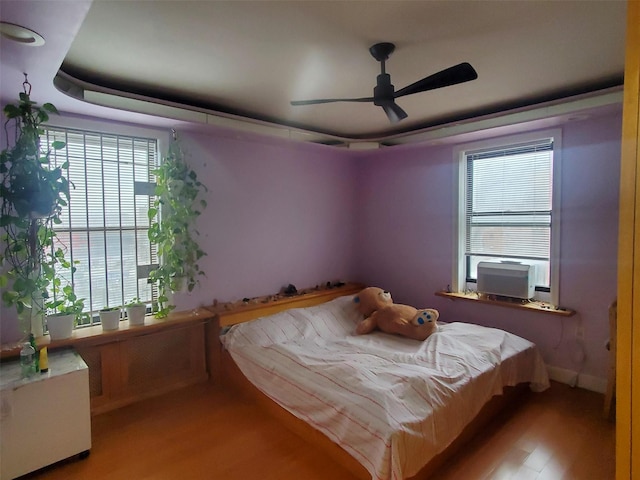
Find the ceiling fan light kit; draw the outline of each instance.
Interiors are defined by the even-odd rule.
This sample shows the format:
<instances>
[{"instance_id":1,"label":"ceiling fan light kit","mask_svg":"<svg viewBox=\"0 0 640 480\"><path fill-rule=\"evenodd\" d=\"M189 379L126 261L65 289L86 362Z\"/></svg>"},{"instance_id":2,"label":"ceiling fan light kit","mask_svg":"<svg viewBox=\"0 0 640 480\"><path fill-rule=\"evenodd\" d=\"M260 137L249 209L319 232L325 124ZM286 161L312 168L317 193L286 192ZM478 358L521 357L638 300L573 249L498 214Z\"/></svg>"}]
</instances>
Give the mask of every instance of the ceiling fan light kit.
<instances>
[{"instance_id":1,"label":"ceiling fan light kit","mask_svg":"<svg viewBox=\"0 0 640 480\"><path fill-rule=\"evenodd\" d=\"M396 91L391 81L390 75L386 73L385 62L395 50L395 44L387 42L383 42L372 45L369 51L376 60L381 63L381 72L377 77L376 85L373 92L373 97L330 99L321 99L292 101L291 105L296 106L340 102L373 102L374 105L382 107L391 123L395 124L407 117L407 113L395 103L395 99L404 96L458 84L477 79L478 75L474 68L468 63L464 62L433 74Z\"/></svg>"}]
</instances>

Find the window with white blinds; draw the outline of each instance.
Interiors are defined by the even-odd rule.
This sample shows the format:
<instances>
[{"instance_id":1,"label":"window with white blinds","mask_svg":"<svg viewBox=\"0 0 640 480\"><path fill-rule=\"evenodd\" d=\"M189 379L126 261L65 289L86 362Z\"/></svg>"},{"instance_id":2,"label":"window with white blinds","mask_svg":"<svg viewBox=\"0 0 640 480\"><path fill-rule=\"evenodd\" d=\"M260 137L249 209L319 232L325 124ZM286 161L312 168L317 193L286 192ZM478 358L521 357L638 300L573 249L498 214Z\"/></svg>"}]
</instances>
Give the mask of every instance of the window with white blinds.
<instances>
[{"instance_id":1,"label":"window with white blinds","mask_svg":"<svg viewBox=\"0 0 640 480\"><path fill-rule=\"evenodd\" d=\"M62 223L54 226L57 235L56 244L64 249L68 260L78 262L71 278L64 278L64 282L72 283L77 297L85 299L85 312L90 314L90 323L99 321L97 313L101 308L122 305L136 297L147 303L155 300L156 293L147 280L147 272L159 262L154 246L150 244L147 233L150 225L147 213L152 200L154 178L152 172L156 165L158 148L157 139L118 135L64 128L48 127L42 132L42 144L45 149L55 141L65 142L66 148L51 151L50 161L58 165L68 162L68 179L72 184L68 205L61 215Z\"/></svg>"},{"instance_id":2,"label":"window with white blinds","mask_svg":"<svg viewBox=\"0 0 640 480\"><path fill-rule=\"evenodd\" d=\"M466 165L464 209L464 253L466 282L474 282L477 277L477 266L480 261L514 261L536 266L536 285L538 290L549 291L551 284L551 260L554 166L554 142L552 138L543 138L524 143L496 146L463 152Z\"/></svg>"}]
</instances>

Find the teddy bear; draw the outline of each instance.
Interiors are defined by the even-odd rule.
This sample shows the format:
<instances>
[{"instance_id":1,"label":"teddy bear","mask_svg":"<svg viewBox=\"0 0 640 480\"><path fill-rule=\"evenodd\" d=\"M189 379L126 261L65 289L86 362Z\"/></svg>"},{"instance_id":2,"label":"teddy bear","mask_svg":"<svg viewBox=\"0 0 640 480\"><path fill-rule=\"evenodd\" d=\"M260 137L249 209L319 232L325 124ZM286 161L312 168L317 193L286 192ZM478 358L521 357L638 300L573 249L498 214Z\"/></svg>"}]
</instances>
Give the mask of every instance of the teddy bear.
<instances>
[{"instance_id":1,"label":"teddy bear","mask_svg":"<svg viewBox=\"0 0 640 480\"><path fill-rule=\"evenodd\" d=\"M392 304L393 302L390 292L384 290L378 287L367 287L361 291L354 297L354 301L357 305L357 309L365 318L370 316L375 311Z\"/></svg>"},{"instance_id":2,"label":"teddy bear","mask_svg":"<svg viewBox=\"0 0 640 480\"><path fill-rule=\"evenodd\" d=\"M356 333L360 335L369 333L377 329L387 333L395 334L421 341L429 337L437 328L437 321L440 313L434 309L417 309L408 305L394 304L391 297L390 293L377 287L367 287L354 298L360 312L366 317L359 322L356 328Z\"/></svg>"}]
</instances>

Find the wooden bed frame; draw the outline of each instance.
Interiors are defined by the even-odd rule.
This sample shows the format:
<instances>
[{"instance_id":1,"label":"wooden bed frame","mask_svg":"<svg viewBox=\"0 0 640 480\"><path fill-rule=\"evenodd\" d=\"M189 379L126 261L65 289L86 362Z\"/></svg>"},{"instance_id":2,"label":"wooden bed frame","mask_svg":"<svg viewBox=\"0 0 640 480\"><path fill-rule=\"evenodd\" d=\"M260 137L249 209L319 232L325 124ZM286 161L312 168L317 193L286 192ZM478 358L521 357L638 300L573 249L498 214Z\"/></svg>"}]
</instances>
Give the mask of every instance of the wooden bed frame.
<instances>
[{"instance_id":1,"label":"wooden bed frame","mask_svg":"<svg viewBox=\"0 0 640 480\"><path fill-rule=\"evenodd\" d=\"M213 379L251 399L279 421L282 425L291 430L313 446L326 452L336 461L353 473L357 479L370 480L372 475L356 460L337 444L332 441L322 433L284 409L264 394L245 377L220 342L219 335L222 328L288 309L317 305L341 296L355 294L364 287L356 284L347 284L342 287L325 290L319 290L299 296L262 303L261 301L232 306L222 306L210 307L211 311L216 314L208 334L210 371ZM515 406L528 390L528 384L522 384L515 387L506 387L503 395L493 397L482 409L472 422L468 424L452 444L426 464L411 480L423 480L427 479L485 427L501 412L510 406Z\"/></svg>"}]
</instances>

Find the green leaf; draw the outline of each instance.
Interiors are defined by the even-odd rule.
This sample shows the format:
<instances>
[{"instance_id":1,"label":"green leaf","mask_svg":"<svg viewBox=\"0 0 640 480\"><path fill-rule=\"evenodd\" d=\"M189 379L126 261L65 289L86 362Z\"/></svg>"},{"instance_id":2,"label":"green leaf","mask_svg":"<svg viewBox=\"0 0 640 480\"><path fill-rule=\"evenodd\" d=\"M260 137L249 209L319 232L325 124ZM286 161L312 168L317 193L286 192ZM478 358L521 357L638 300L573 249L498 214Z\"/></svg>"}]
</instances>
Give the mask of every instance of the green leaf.
<instances>
[{"instance_id":1,"label":"green leaf","mask_svg":"<svg viewBox=\"0 0 640 480\"><path fill-rule=\"evenodd\" d=\"M3 110L4 111L4 115L9 119L15 118L20 116L21 114L19 108L14 105L10 104L6 104Z\"/></svg>"},{"instance_id":2,"label":"green leaf","mask_svg":"<svg viewBox=\"0 0 640 480\"><path fill-rule=\"evenodd\" d=\"M49 117L45 110L39 110L37 114L37 116L40 124L48 121L49 119Z\"/></svg>"},{"instance_id":3,"label":"green leaf","mask_svg":"<svg viewBox=\"0 0 640 480\"><path fill-rule=\"evenodd\" d=\"M59 114L58 110L56 108L53 104L49 103L44 103L41 108L49 112L50 113Z\"/></svg>"},{"instance_id":4,"label":"green leaf","mask_svg":"<svg viewBox=\"0 0 640 480\"><path fill-rule=\"evenodd\" d=\"M55 310L64 303L62 300L58 300L51 302L47 303L47 308L52 309L50 310Z\"/></svg>"},{"instance_id":5,"label":"green leaf","mask_svg":"<svg viewBox=\"0 0 640 480\"><path fill-rule=\"evenodd\" d=\"M18 300L19 296L16 291L8 290L4 290L2 294L2 298L6 305L12 305Z\"/></svg>"}]
</instances>

